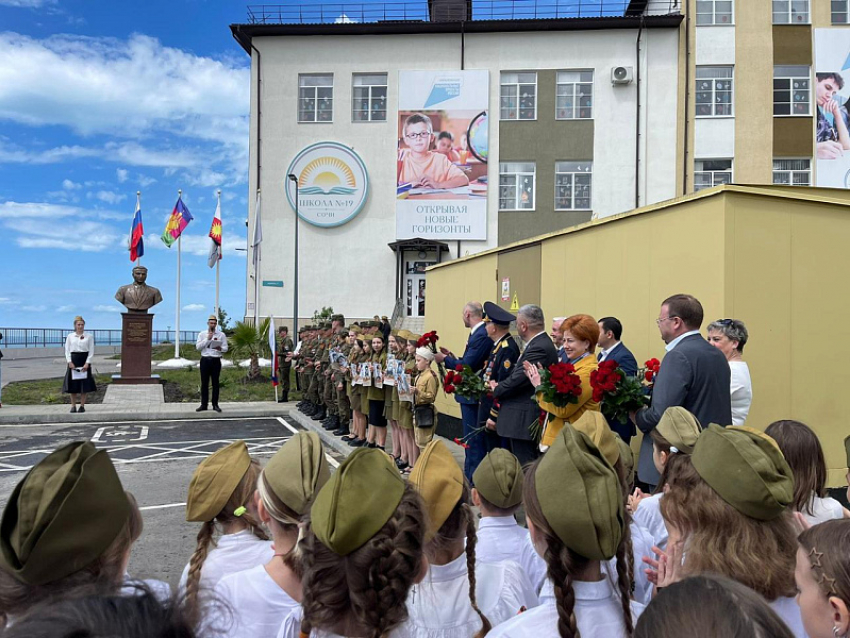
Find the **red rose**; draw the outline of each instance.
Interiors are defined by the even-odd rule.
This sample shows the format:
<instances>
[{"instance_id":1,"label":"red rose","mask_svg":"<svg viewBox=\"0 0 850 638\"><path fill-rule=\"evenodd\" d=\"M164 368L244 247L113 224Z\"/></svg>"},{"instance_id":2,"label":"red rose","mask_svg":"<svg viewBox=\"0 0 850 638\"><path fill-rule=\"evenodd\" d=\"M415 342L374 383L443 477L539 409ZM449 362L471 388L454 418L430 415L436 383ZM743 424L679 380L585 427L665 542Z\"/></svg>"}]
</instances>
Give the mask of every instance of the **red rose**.
<instances>
[{"instance_id":1,"label":"red rose","mask_svg":"<svg viewBox=\"0 0 850 638\"><path fill-rule=\"evenodd\" d=\"M455 372L453 376L453 381L455 384L459 384L463 382L463 377L460 373L456 372Z\"/></svg>"},{"instance_id":2,"label":"red rose","mask_svg":"<svg viewBox=\"0 0 850 638\"><path fill-rule=\"evenodd\" d=\"M579 387L575 387L571 391L573 395L577 397L581 396L583 390Z\"/></svg>"},{"instance_id":3,"label":"red rose","mask_svg":"<svg viewBox=\"0 0 850 638\"><path fill-rule=\"evenodd\" d=\"M645 371L645 379L647 382L651 382L654 376L654 372L653 371L649 369Z\"/></svg>"},{"instance_id":4,"label":"red rose","mask_svg":"<svg viewBox=\"0 0 850 638\"><path fill-rule=\"evenodd\" d=\"M455 366L455 370L458 372L462 372L463 370L463 366L462 364L458 364Z\"/></svg>"},{"instance_id":5,"label":"red rose","mask_svg":"<svg viewBox=\"0 0 850 638\"><path fill-rule=\"evenodd\" d=\"M601 402L603 398L603 393L601 389L596 387L593 391L593 393L592 400L597 403Z\"/></svg>"},{"instance_id":6,"label":"red rose","mask_svg":"<svg viewBox=\"0 0 850 638\"><path fill-rule=\"evenodd\" d=\"M454 392L455 390L455 386L451 384L446 384L444 389L446 393L450 394Z\"/></svg>"}]
</instances>

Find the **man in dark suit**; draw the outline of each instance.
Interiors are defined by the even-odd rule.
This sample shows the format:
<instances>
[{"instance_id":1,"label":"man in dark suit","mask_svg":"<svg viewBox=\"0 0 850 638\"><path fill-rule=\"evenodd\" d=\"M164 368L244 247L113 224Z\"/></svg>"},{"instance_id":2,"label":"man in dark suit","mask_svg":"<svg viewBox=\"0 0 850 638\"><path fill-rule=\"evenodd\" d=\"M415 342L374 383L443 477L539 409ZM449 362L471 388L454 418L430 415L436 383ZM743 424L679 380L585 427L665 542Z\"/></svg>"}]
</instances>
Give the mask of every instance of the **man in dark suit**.
<instances>
[{"instance_id":1,"label":"man in dark suit","mask_svg":"<svg viewBox=\"0 0 850 638\"><path fill-rule=\"evenodd\" d=\"M605 317L598 321L600 332L598 343L600 350L597 355L598 362L609 361L617 362L622 372L627 376L636 376L638 369L637 362L629 349L620 341L622 334L622 323L614 317ZM631 421L623 422L611 420L608 424L612 430L618 433L623 440L628 444L635 433L635 426Z\"/></svg>"},{"instance_id":2,"label":"man in dark suit","mask_svg":"<svg viewBox=\"0 0 850 638\"><path fill-rule=\"evenodd\" d=\"M492 302L485 302L484 308L486 316L485 322L488 335L493 343L493 348L482 372L484 384L489 390L490 380L498 383L508 378L512 372L520 355L519 347L509 331L510 323L516 320L516 316ZM501 404L494 399L491 391L480 399L478 414L478 427L488 426L480 435L484 439L485 453L501 446L501 439L495 430Z\"/></svg>"},{"instance_id":3,"label":"man in dark suit","mask_svg":"<svg viewBox=\"0 0 850 638\"><path fill-rule=\"evenodd\" d=\"M463 309L463 324L470 332L463 355L460 359L444 347L435 356L436 363L443 363L447 369L454 369L459 365L468 365L477 373L483 368L492 348L492 342L488 336L484 324L484 311L480 302L468 302ZM478 400L455 394L455 399L460 404L464 438L472 433L477 426ZM471 467L476 467L486 455L483 438L479 436L471 439L465 455L464 473L468 480L472 480Z\"/></svg>"},{"instance_id":4,"label":"man in dark suit","mask_svg":"<svg viewBox=\"0 0 850 638\"><path fill-rule=\"evenodd\" d=\"M497 384L491 380L490 385L493 390L494 398L501 404L495 430L507 441L510 450L522 464L532 461L538 456L538 443L532 437L528 427L539 417L540 410L534 398L534 388L524 372L523 365L526 361L533 365L549 366L558 361L556 349L545 329L545 319L542 309L535 305L525 305L518 311L516 322L518 334L525 344L525 348L514 366L510 376Z\"/></svg>"},{"instance_id":5,"label":"man in dark suit","mask_svg":"<svg viewBox=\"0 0 850 638\"><path fill-rule=\"evenodd\" d=\"M670 297L662 303L657 323L667 351L654 383L651 404L634 414L632 420L644 434L638 468L638 478L651 487L656 486L660 477L652 461L652 442L648 434L657 424L665 410L672 406L682 406L693 414L704 427L711 423L723 426L731 425L730 368L722 352L710 345L699 332L703 319L703 309L699 301L691 295L678 294Z\"/></svg>"}]
</instances>

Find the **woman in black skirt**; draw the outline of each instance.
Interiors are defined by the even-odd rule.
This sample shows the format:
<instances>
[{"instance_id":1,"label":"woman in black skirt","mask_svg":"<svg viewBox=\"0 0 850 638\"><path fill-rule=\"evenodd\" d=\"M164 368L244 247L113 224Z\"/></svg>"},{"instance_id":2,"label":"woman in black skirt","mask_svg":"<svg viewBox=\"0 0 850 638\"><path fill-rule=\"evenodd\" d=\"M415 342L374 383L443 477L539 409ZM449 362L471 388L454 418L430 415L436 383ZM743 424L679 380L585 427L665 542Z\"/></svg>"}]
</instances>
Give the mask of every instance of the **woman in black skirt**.
<instances>
[{"instance_id":1,"label":"woman in black skirt","mask_svg":"<svg viewBox=\"0 0 850 638\"><path fill-rule=\"evenodd\" d=\"M62 390L65 394L70 392L72 405L70 413L85 412L85 402L87 393L96 391L96 386L91 369L91 361L94 355L95 347L93 336L84 331L85 322L80 315L74 318L74 332L67 336L65 344L65 356L67 363L67 368ZM83 370L87 375L82 379L73 379L74 370ZM79 395L80 408L77 408L77 395Z\"/></svg>"}]
</instances>

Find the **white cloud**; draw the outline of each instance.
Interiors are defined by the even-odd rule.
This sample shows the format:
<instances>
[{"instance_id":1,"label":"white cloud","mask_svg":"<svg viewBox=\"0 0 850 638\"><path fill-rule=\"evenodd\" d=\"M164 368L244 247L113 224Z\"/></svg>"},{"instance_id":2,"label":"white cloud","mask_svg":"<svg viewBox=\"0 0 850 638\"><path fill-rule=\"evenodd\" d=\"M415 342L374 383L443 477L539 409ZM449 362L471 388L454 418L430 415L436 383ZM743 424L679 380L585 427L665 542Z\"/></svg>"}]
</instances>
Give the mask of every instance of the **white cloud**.
<instances>
[{"instance_id":1,"label":"white cloud","mask_svg":"<svg viewBox=\"0 0 850 638\"><path fill-rule=\"evenodd\" d=\"M96 305L91 309L95 312L116 313L122 312L122 308L118 306L102 305Z\"/></svg>"},{"instance_id":2,"label":"white cloud","mask_svg":"<svg viewBox=\"0 0 850 638\"><path fill-rule=\"evenodd\" d=\"M207 306L203 304L189 304L182 307L182 311L206 311Z\"/></svg>"},{"instance_id":3,"label":"white cloud","mask_svg":"<svg viewBox=\"0 0 850 638\"><path fill-rule=\"evenodd\" d=\"M76 183L69 179L65 179L62 183L62 188L65 190L78 190L82 188L82 184Z\"/></svg>"},{"instance_id":4,"label":"white cloud","mask_svg":"<svg viewBox=\"0 0 850 638\"><path fill-rule=\"evenodd\" d=\"M13 237L18 246L25 248L52 248L90 252L97 252L124 247L126 236L102 221L93 221L93 217L113 218L115 214L105 211L83 209L78 207L60 204L42 203L22 203L7 201L0 204L0 223L5 237ZM81 241L69 241L67 225L63 224L50 224L45 221L75 217L73 226L75 235Z\"/></svg>"},{"instance_id":5,"label":"white cloud","mask_svg":"<svg viewBox=\"0 0 850 638\"><path fill-rule=\"evenodd\" d=\"M0 204L0 220L5 219L9 219L13 220L23 218L41 218L45 219L67 217L78 213L80 209L76 207L56 204L44 203L20 203L12 201L7 201Z\"/></svg>"},{"instance_id":6,"label":"white cloud","mask_svg":"<svg viewBox=\"0 0 850 638\"><path fill-rule=\"evenodd\" d=\"M55 312L59 313L63 313L72 312L75 310L75 306L69 305L63 305L56 308Z\"/></svg>"},{"instance_id":7,"label":"white cloud","mask_svg":"<svg viewBox=\"0 0 850 638\"><path fill-rule=\"evenodd\" d=\"M126 169L122 169L118 168L120 169L116 169L116 173L117 177L119 183L123 183L127 181L128 177L128 172Z\"/></svg>"},{"instance_id":8,"label":"white cloud","mask_svg":"<svg viewBox=\"0 0 850 638\"><path fill-rule=\"evenodd\" d=\"M20 302L18 302L6 297L0 297L0 305L16 305Z\"/></svg>"},{"instance_id":9,"label":"white cloud","mask_svg":"<svg viewBox=\"0 0 850 638\"><path fill-rule=\"evenodd\" d=\"M124 200L127 196L124 194L120 194L108 191L101 190L94 194L89 193L89 196L93 196L94 198L109 204L116 204Z\"/></svg>"},{"instance_id":10,"label":"white cloud","mask_svg":"<svg viewBox=\"0 0 850 638\"><path fill-rule=\"evenodd\" d=\"M48 308L44 305L26 305L21 307L21 310L31 312L43 312Z\"/></svg>"},{"instance_id":11,"label":"white cloud","mask_svg":"<svg viewBox=\"0 0 850 638\"><path fill-rule=\"evenodd\" d=\"M0 6L7 6L25 8L39 8L43 6L55 4L57 0L0 0Z\"/></svg>"}]
</instances>

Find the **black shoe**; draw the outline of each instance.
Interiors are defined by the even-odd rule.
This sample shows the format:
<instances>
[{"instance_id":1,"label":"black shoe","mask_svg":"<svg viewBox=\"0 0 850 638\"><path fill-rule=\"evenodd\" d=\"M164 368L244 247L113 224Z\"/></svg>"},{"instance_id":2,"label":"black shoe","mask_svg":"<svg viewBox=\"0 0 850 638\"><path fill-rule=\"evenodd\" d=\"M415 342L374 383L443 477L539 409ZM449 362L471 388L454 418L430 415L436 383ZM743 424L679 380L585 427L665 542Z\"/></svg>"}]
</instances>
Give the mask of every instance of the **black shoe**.
<instances>
[{"instance_id":1,"label":"black shoe","mask_svg":"<svg viewBox=\"0 0 850 638\"><path fill-rule=\"evenodd\" d=\"M405 461L402 460L401 457L397 457L396 459L395 457L395 463L397 467L401 470L406 468L409 464Z\"/></svg>"},{"instance_id":2,"label":"black shoe","mask_svg":"<svg viewBox=\"0 0 850 638\"><path fill-rule=\"evenodd\" d=\"M282 402L287 402L289 401L288 396L288 391L287 393L283 393L282 398Z\"/></svg>"},{"instance_id":3,"label":"black shoe","mask_svg":"<svg viewBox=\"0 0 850 638\"><path fill-rule=\"evenodd\" d=\"M367 442L365 446L365 447L372 448L377 448L379 447L376 443L372 442Z\"/></svg>"},{"instance_id":4,"label":"black shoe","mask_svg":"<svg viewBox=\"0 0 850 638\"><path fill-rule=\"evenodd\" d=\"M354 447L362 447L366 445L367 443L365 439L353 439L355 440L349 442L349 446Z\"/></svg>"},{"instance_id":5,"label":"black shoe","mask_svg":"<svg viewBox=\"0 0 850 638\"><path fill-rule=\"evenodd\" d=\"M197 408L196 407L196 412L200 412L205 411L208 409L206 406L201 406Z\"/></svg>"},{"instance_id":6,"label":"black shoe","mask_svg":"<svg viewBox=\"0 0 850 638\"><path fill-rule=\"evenodd\" d=\"M82 406L76 411L79 413L84 413L85 411L85 410L84 406Z\"/></svg>"},{"instance_id":7,"label":"black shoe","mask_svg":"<svg viewBox=\"0 0 850 638\"><path fill-rule=\"evenodd\" d=\"M318 411L310 417L312 420L317 421L321 421L325 419L327 415L325 409L323 408Z\"/></svg>"},{"instance_id":8,"label":"black shoe","mask_svg":"<svg viewBox=\"0 0 850 638\"><path fill-rule=\"evenodd\" d=\"M284 403L285 401L285 399L281 398L279 398L277 402L280 403Z\"/></svg>"},{"instance_id":9,"label":"black shoe","mask_svg":"<svg viewBox=\"0 0 850 638\"><path fill-rule=\"evenodd\" d=\"M217 405L214 405L212 409L218 413L220 413L222 412L221 408Z\"/></svg>"},{"instance_id":10,"label":"black shoe","mask_svg":"<svg viewBox=\"0 0 850 638\"><path fill-rule=\"evenodd\" d=\"M349 430L348 427L340 427L332 432L333 436L338 436L340 437L349 434Z\"/></svg>"},{"instance_id":11,"label":"black shoe","mask_svg":"<svg viewBox=\"0 0 850 638\"><path fill-rule=\"evenodd\" d=\"M76 406L72 406L70 413L76 413L77 411L77 410Z\"/></svg>"}]
</instances>

